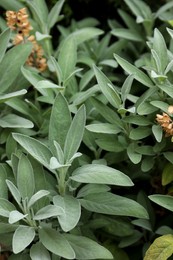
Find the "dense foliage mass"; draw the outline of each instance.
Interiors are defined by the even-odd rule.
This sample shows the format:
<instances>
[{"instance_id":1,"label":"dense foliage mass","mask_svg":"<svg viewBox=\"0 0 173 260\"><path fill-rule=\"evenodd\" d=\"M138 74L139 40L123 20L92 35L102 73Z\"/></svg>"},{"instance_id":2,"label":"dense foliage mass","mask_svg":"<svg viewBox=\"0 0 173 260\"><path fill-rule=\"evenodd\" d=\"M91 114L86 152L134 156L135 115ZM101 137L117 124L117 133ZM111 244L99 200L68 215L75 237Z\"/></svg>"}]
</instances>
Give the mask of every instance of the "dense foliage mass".
<instances>
[{"instance_id":1,"label":"dense foliage mass","mask_svg":"<svg viewBox=\"0 0 173 260\"><path fill-rule=\"evenodd\" d=\"M89 16L88 9L85 14L77 15L74 2L62 0L55 1L37 0L1 0L0 33L0 191L0 244L3 259L39 260L81 259L154 260L159 259L164 260L171 259L173 252L173 226L172 222L173 200L173 100L173 1L159 1L155 4L140 0L103 1L110 13ZM94 6L94 1L83 1L84 5Z\"/></svg>"}]
</instances>

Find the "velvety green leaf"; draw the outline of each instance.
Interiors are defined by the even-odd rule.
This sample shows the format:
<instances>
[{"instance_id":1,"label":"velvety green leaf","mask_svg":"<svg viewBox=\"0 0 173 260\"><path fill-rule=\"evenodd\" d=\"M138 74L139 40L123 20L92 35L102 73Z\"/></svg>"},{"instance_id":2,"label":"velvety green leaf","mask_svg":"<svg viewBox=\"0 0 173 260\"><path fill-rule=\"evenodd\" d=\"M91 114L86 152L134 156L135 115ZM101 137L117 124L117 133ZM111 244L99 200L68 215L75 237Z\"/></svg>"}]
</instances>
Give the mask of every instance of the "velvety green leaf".
<instances>
[{"instance_id":1,"label":"velvety green leaf","mask_svg":"<svg viewBox=\"0 0 173 260\"><path fill-rule=\"evenodd\" d=\"M153 125L152 127L152 131L157 141L157 142L161 142L163 134L163 131L160 125Z\"/></svg>"},{"instance_id":2,"label":"velvety green leaf","mask_svg":"<svg viewBox=\"0 0 173 260\"><path fill-rule=\"evenodd\" d=\"M122 121L119 116L115 113L115 111L110 108L106 105L104 104L100 101L96 99L92 98L91 97L91 101L93 105L102 116L110 123L115 124L121 128L123 127L122 122Z\"/></svg>"},{"instance_id":3,"label":"velvety green leaf","mask_svg":"<svg viewBox=\"0 0 173 260\"><path fill-rule=\"evenodd\" d=\"M99 213L113 215L127 216L131 216L139 218L148 218L148 215L146 211L140 204L133 200L110 193L106 192L108 193L102 193L87 195L89 196L84 197L84 199L80 199L81 205L87 210Z\"/></svg>"},{"instance_id":4,"label":"velvety green leaf","mask_svg":"<svg viewBox=\"0 0 173 260\"><path fill-rule=\"evenodd\" d=\"M86 237L82 236L78 236L70 234L69 234L64 235L64 236L70 244L74 250L76 255L76 259L87 259L85 260L92 259L97 259L101 258L108 259L113 259L112 254L107 249L100 245L96 242Z\"/></svg>"},{"instance_id":5,"label":"velvety green leaf","mask_svg":"<svg viewBox=\"0 0 173 260\"><path fill-rule=\"evenodd\" d=\"M37 201L46 196L49 195L50 192L45 190L40 190L34 194L30 199L28 202L28 207L30 207L34 205Z\"/></svg>"},{"instance_id":6,"label":"velvety green leaf","mask_svg":"<svg viewBox=\"0 0 173 260\"><path fill-rule=\"evenodd\" d=\"M101 90L106 97L109 102L116 108L120 108L119 107L121 104L121 100L119 96L119 95L114 87L113 87L111 82L106 76L98 67L94 66L94 71L99 85L101 89Z\"/></svg>"},{"instance_id":7,"label":"velvety green leaf","mask_svg":"<svg viewBox=\"0 0 173 260\"><path fill-rule=\"evenodd\" d=\"M5 223L1 222L0 223L0 234L5 234L10 233L15 231L15 230L18 226L19 225Z\"/></svg>"},{"instance_id":8,"label":"velvety green leaf","mask_svg":"<svg viewBox=\"0 0 173 260\"><path fill-rule=\"evenodd\" d=\"M164 152L163 154L166 159L171 163L173 164L173 153L171 152Z\"/></svg>"},{"instance_id":9,"label":"velvety green leaf","mask_svg":"<svg viewBox=\"0 0 173 260\"><path fill-rule=\"evenodd\" d=\"M101 184L86 184L86 185L82 187L79 191L77 195L77 198L84 197L92 193L98 193L110 191L111 188L108 186L103 184L99 185Z\"/></svg>"},{"instance_id":10,"label":"velvety green leaf","mask_svg":"<svg viewBox=\"0 0 173 260\"><path fill-rule=\"evenodd\" d=\"M19 159L17 174L17 185L21 195L23 199L28 198L28 199L33 195L35 188L35 183L33 169L31 164L27 157L26 157L23 153Z\"/></svg>"},{"instance_id":11,"label":"velvety green leaf","mask_svg":"<svg viewBox=\"0 0 173 260\"><path fill-rule=\"evenodd\" d=\"M162 185L165 186L173 181L173 164L169 163L167 164L166 164L163 170L162 175Z\"/></svg>"},{"instance_id":12,"label":"velvety green leaf","mask_svg":"<svg viewBox=\"0 0 173 260\"><path fill-rule=\"evenodd\" d=\"M18 1L16 0L2 0L0 3L0 7L1 5L4 9L8 10L12 10L17 11L22 8L24 7L24 5Z\"/></svg>"},{"instance_id":13,"label":"velvety green leaf","mask_svg":"<svg viewBox=\"0 0 173 260\"><path fill-rule=\"evenodd\" d=\"M79 202L76 198L67 195L62 197L63 196L58 195L53 197L53 201L54 205L61 207L64 211L64 213L59 216L58 215L58 220L63 231L67 232L74 228L77 224L80 218L81 214L81 207Z\"/></svg>"},{"instance_id":14,"label":"velvety green leaf","mask_svg":"<svg viewBox=\"0 0 173 260\"><path fill-rule=\"evenodd\" d=\"M54 26L57 21L58 21L60 12L64 3L64 0L58 0L60 1L56 2L57 3L53 6L48 15L48 26L49 30Z\"/></svg>"},{"instance_id":15,"label":"velvety green leaf","mask_svg":"<svg viewBox=\"0 0 173 260\"><path fill-rule=\"evenodd\" d=\"M48 88L53 89L61 90L64 88L60 86L59 86L56 84L48 80L43 80L39 81L36 85L36 88L39 89L50 89Z\"/></svg>"},{"instance_id":16,"label":"velvety green leaf","mask_svg":"<svg viewBox=\"0 0 173 260\"><path fill-rule=\"evenodd\" d=\"M64 214L64 211L62 207L53 205L48 205L42 208L35 214L33 219L38 220L46 219L51 217L58 216Z\"/></svg>"},{"instance_id":17,"label":"velvety green leaf","mask_svg":"<svg viewBox=\"0 0 173 260\"><path fill-rule=\"evenodd\" d=\"M173 98L173 91L172 86L165 84L163 85L159 85L159 88L163 91L169 96L172 98Z\"/></svg>"},{"instance_id":18,"label":"velvety green leaf","mask_svg":"<svg viewBox=\"0 0 173 260\"><path fill-rule=\"evenodd\" d=\"M82 183L87 183L106 184L114 185L127 186L133 186L133 183L129 177L120 171L105 165L94 164L90 164L88 165L84 165L78 168L74 171L72 176L70 178L75 181Z\"/></svg>"},{"instance_id":19,"label":"velvety green leaf","mask_svg":"<svg viewBox=\"0 0 173 260\"><path fill-rule=\"evenodd\" d=\"M63 77L62 79L64 83L65 81L75 69L75 67L77 60L77 48L75 40L73 37L69 37L65 39L59 51L60 51L58 59L58 62L62 72Z\"/></svg>"},{"instance_id":20,"label":"velvety green leaf","mask_svg":"<svg viewBox=\"0 0 173 260\"><path fill-rule=\"evenodd\" d=\"M39 259L46 260L51 260L50 254L49 253L47 249L39 242L38 242L34 244L33 244L30 250L30 256L32 260L41 260Z\"/></svg>"},{"instance_id":21,"label":"velvety green leaf","mask_svg":"<svg viewBox=\"0 0 173 260\"><path fill-rule=\"evenodd\" d=\"M42 164L49 169L49 165L51 157L53 156L51 152L48 148L48 147L44 145L44 144L37 140L28 136L22 134L14 133L13 132L13 137L26 151L38 161Z\"/></svg>"},{"instance_id":22,"label":"velvety green leaf","mask_svg":"<svg viewBox=\"0 0 173 260\"><path fill-rule=\"evenodd\" d=\"M141 116L137 115L129 115L131 116L127 116L123 118L123 121L127 123L134 124L140 126L147 126L151 124L151 121L147 118L145 116L139 115Z\"/></svg>"},{"instance_id":23,"label":"velvety green leaf","mask_svg":"<svg viewBox=\"0 0 173 260\"><path fill-rule=\"evenodd\" d=\"M135 150L135 146L132 142L127 148L127 153L129 158L134 164L138 164L141 160L142 158L142 154L137 153Z\"/></svg>"},{"instance_id":24,"label":"velvety green leaf","mask_svg":"<svg viewBox=\"0 0 173 260\"><path fill-rule=\"evenodd\" d=\"M77 93L75 96L74 105L79 106L77 105L83 104L86 100L95 95L95 93L99 92L100 90L99 86L97 85L94 86L85 91Z\"/></svg>"},{"instance_id":25,"label":"velvety green leaf","mask_svg":"<svg viewBox=\"0 0 173 260\"><path fill-rule=\"evenodd\" d=\"M33 240L35 236L35 229L33 227L25 226L19 226L16 230L13 236L12 244L13 252L16 254L23 251Z\"/></svg>"},{"instance_id":26,"label":"velvety green leaf","mask_svg":"<svg viewBox=\"0 0 173 260\"><path fill-rule=\"evenodd\" d=\"M12 224L13 224L19 221L20 220L24 219L28 214L25 214L25 215L20 212L16 210L14 210L10 212L9 217L9 223Z\"/></svg>"},{"instance_id":27,"label":"velvety green leaf","mask_svg":"<svg viewBox=\"0 0 173 260\"><path fill-rule=\"evenodd\" d=\"M6 180L6 185L7 183L8 188L10 191L12 195L18 204L19 205L21 205L21 198L22 200L21 195L19 191L15 185L9 180Z\"/></svg>"},{"instance_id":28,"label":"velvety green leaf","mask_svg":"<svg viewBox=\"0 0 173 260\"><path fill-rule=\"evenodd\" d=\"M0 64L0 93L1 93L5 92L8 88L14 81L17 77L20 71L21 66L24 64L31 51L32 47L32 45L27 43L26 44L18 45L9 50L5 55ZM15 54L17 53L18 55ZM10 78L9 76L10 74Z\"/></svg>"},{"instance_id":29,"label":"velvety green leaf","mask_svg":"<svg viewBox=\"0 0 173 260\"><path fill-rule=\"evenodd\" d=\"M173 211L173 197L169 195L165 195L155 194L157 195L153 194L155 195L151 195L150 194L149 199L162 207L167 209L171 211Z\"/></svg>"},{"instance_id":30,"label":"velvety green leaf","mask_svg":"<svg viewBox=\"0 0 173 260\"><path fill-rule=\"evenodd\" d=\"M115 54L114 55L114 56L117 61L122 68L129 74L133 74L133 76L136 80L140 82L144 85L150 87L154 86L153 85L152 81L150 79L144 72L140 70L136 67L124 59L119 56Z\"/></svg>"},{"instance_id":31,"label":"velvety green leaf","mask_svg":"<svg viewBox=\"0 0 173 260\"><path fill-rule=\"evenodd\" d=\"M144 257L144 260L167 260L173 253L173 235L169 234L168 235L164 235L158 238L156 238L147 251Z\"/></svg>"},{"instance_id":32,"label":"velvety green leaf","mask_svg":"<svg viewBox=\"0 0 173 260\"><path fill-rule=\"evenodd\" d=\"M21 90L14 92L6 94L0 95L0 103L2 103L6 102L11 99L16 97L19 96L23 95L27 93L27 91L23 89L24 90Z\"/></svg>"},{"instance_id":33,"label":"velvety green leaf","mask_svg":"<svg viewBox=\"0 0 173 260\"><path fill-rule=\"evenodd\" d=\"M0 215L5 217L9 217L9 213L14 210L15 210L15 206L9 201L3 198L0 198Z\"/></svg>"},{"instance_id":34,"label":"velvety green leaf","mask_svg":"<svg viewBox=\"0 0 173 260\"><path fill-rule=\"evenodd\" d=\"M116 134L120 132L121 130L120 128L115 125L107 123L100 123L96 124L91 124L86 126L87 130L88 130L95 133L99 133L112 134Z\"/></svg>"},{"instance_id":35,"label":"velvety green leaf","mask_svg":"<svg viewBox=\"0 0 173 260\"><path fill-rule=\"evenodd\" d=\"M121 239L120 243L118 244L119 248L125 248L130 246L136 243L142 239L143 235L142 233L137 230L134 230L133 234L129 236L127 236Z\"/></svg>"},{"instance_id":36,"label":"velvety green leaf","mask_svg":"<svg viewBox=\"0 0 173 260\"><path fill-rule=\"evenodd\" d=\"M140 227L144 229L152 232L151 222L150 224L149 220L143 219L136 219L132 221L132 225L133 224Z\"/></svg>"},{"instance_id":37,"label":"velvety green leaf","mask_svg":"<svg viewBox=\"0 0 173 260\"><path fill-rule=\"evenodd\" d=\"M51 114L49 126L49 139L51 142L55 141L60 145L63 150L64 146L64 145L67 134L70 127L71 121L71 116L66 99L65 98L60 92L55 99L54 104L53 103Z\"/></svg>"},{"instance_id":38,"label":"velvety green leaf","mask_svg":"<svg viewBox=\"0 0 173 260\"><path fill-rule=\"evenodd\" d=\"M110 135L105 135L104 137L96 139L95 141L96 143L101 149L112 152L116 152L116 153L126 150L126 145L119 142L118 138L116 137L118 136L112 135L114 136Z\"/></svg>"},{"instance_id":39,"label":"velvety green leaf","mask_svg":"<svg viewBox=\"0 0 173 260\"><path fill-rule=\"evenodd\" d=\"M7 48L10 37L11 32L9 28L8 28L0 34L0 43L1 41L0 50L0 62L1 62L3 58Z\"/></svg>"},{"instance_id":40,"label":"velvety green leaf","mask_svg":"<svg viewBox=\"0 0 173 260\"><path fill-rule=\"evenodd\" d=\"M139 140L144 138L150 135L151 134L151 130L149 128L145 127L137 127L139 128L135 128L131 130L129 137L133 140Z\"/></svg>"},{"instance_id":41,"label":"velvety green leaf","mask_svg":"<svg viewBox=\"0 0 173 260\"><path fill-rule=\"evenodd\" d=\"M135 15L137 17L143 18L143 20L141 22L146 19L146 20L150 20L152 16L151 10L149 6L144 2L140 0L124 0L126 4L127 4L130 9Z\"/></svg>"},{"instance_id":42,"label":"velvety green leaf","mask_svg":"<svg viewBox=\"0 0 173 260\"><path fill-rule=\"evenodd\" d=\"M41 242L44 246L46 248L51 252L66 259L75 259L75 253L69 242L66 240L64 236L57 231L53 229L49 228L43 228L39 229L39 238Z\"/></svg>"},{"instance_id":43,"label":"velvety green leaf","mask_svg":"<svg viewBox=\"0 0 173 260\"><path fill-rule=\"evenodd\" d=\"M0 198L8 199L8 189L6 184L7 174L6 170L5 169L4 164L1 163L0 166Z\"/></svg>"},{"instance_id":44,"label":"velvety green leaf","mask_svg":"<svg viewBox=\"0 0 173 260\"><path fill-rule=\"evenodd\" d=\"M86 41L94 38L104 33L103 32L103 31L98 28L91 27L88 27L84 28L77 30L70 35L71 38L71 36L75 38L76 44L80 44Z\"/></svg>"},{"instance_id":45,"label":"velvety green leaf","mask_svg":"<svg viewBox=\"0 0 173 260\"><path fill-rule=\"evenodd\" d=\"M161 66L161 71L158 73L164 73L164 71L168 63L167 47L165 42L164 38L158 29L157 28L154 30L153 47L153 48L156 52L159 58Z\"/></svg>"},{"instance_id":46,"label":"velvety green leaf","mask_svg":"<svg viewBox=\"0 0 173 260\"><path fill-rule=\"evenodd\" d=\"M0 126L3 128L32 128L34 127L33 123L29 120L14 114L8 114L5 116L0 118Z\"/></svg>"},{"instance_id":47,"label":"velvety green leaf","mask_svg":"<svg viewBox=\"0 0 173 260\"><path fill-rule=\"evenodd\" d=\"M129 30L131 29L119 28L115 28L117 29L113 29L111 32L111 34L113 34L115 36L120 38L121 39L123 38L128 40L138 42L142 42L143 40L143 39L140 34L139 34L135 31Z\"/></svg>"},{"instance_id":48,"label":"velvety green leaf","mask_svg":"<svg viewBox=\"0 0 173 260\"><path fill-rule=\"evenodd\" d=\"M156 107L167 113L169 105L165 102L161 101L152 101L149 103Z\"/></svg>"},{"instance_id":49,"label":"velvety green leaf","mask_svg":"<svg viewBox=\"0 0 173 260\"><path fill-rule=\"evenodd\" d=\"M64 157L66 162L68 162L77 151L79 147L83 137L85 125L86 116L85 107L82 105L79 109L74 117L67 134L64 147Z\"/></svg>"}]
</instances>

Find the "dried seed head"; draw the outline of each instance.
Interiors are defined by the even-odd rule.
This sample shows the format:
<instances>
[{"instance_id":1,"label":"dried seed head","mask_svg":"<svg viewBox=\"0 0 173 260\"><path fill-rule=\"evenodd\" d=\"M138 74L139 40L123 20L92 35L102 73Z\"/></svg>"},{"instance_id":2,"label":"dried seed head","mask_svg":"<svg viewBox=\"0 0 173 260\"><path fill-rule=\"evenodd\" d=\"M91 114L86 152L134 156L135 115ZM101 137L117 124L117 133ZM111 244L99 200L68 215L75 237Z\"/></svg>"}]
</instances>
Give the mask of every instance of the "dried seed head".
<instances>
[{"instance_id":1,"label":"dried seed head","mask_svg":"<svg viewBox=\"0 0 173 260\"><path fill-rule=\"evenodd\" d=\"M170 105L168 108L168 113L173 114L173 105Z\"/></svg>"},{"instance_id":2,"label":"dried seed head","mask_svg":"<svg viewBox=\"0 0 173 260\"><path fill-rule=\"evenodd\" d=\"M158 114L156 116L156 120L162 128L164 130L165 134L166 137L171 136L173 135L173 122L169 116L168 114L164 113L162 115Z\"/></svg>"}]
</instances>

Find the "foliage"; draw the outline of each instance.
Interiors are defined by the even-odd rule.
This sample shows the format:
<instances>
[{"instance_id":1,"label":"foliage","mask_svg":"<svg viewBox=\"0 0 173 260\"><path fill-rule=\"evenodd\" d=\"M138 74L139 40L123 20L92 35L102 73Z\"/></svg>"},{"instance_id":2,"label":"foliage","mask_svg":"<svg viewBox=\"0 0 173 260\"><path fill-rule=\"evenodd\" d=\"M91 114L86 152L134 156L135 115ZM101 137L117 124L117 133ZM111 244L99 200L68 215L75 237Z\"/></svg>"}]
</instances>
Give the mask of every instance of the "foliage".
<instances>
[{"instance_id":1,"label":"foliage","mask_svg":"<svg viewBox=\"0 0 173 260\"><path fill-rule=\"evenodd\" d=\"M73 19L68 27L63 25L62 7L66 4L64 0L55 1L51 7L43 0L30 1L24 0L1 0L0 5L4 10L14 10L9 15L19 16L18 9L27 8L29 22L26 25L32 30L30 35L23 34L22 42L18 43L14 41L15 31L6 27L5 15L0 20L0 104L1 108L0 121L0 170L0 243L4 252L8 252L9 259L106 259L121 259L125 260L154 259L156 253L158 259L168 259L172 253L172 213L173 209L172 186L173 155L172 148L173 123L172 116L173 47L172 43L173 33L172 26L173 0L154 10L142 0L124 0L118 11L119 20L109 19L107 23L109 29L106 33L97 19L90 17L77 21ZM33 46L37 46L44 50L45 69L40 71L34 63L28 64L28 58L33 56ZM25 29L26 20L17 27ZM31 35L35 36L34 41L28 41ZM18 18L13 25L20 23ZM19 36L22 32L17 29Z\"/></svg>"}]
</instances>

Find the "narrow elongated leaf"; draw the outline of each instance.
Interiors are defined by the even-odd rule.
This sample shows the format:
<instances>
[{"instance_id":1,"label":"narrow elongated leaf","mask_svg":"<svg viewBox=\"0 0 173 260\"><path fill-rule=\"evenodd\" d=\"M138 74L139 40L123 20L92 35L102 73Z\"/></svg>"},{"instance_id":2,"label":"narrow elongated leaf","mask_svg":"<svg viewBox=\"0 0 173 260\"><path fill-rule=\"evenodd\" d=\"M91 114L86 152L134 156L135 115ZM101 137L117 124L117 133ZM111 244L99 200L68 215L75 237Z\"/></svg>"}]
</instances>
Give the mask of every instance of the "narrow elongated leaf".
<instances>
[{"instance_id":1,"label":"narrow elongated leaf","mask_svg":"<svg viewBox=\"0 0 173 260\"><path fill-rule=\"evenodd\" d=\"M19 226L16 230L13 236L12 245L13 251L15 254L19 253L25 249L33 240L35 236L35 229L33 227L23 226Z\"/></svg>"},{"instance_id":2,"label":"narrow elongated leaf","mask_svg":"<svg viewBox=\"0 0 173 260\"><path fill-rule=\"evenodd\" d=\"M58 219L62 229L66 232L67 232L74 228L77 224L81 215L81 207L79 202L76 198L67 195L63 197L58 195L54 197L53 198L53 202L55 205L60 207L63 208L64 212L62 215L58 216Z\"/></svg>"},{"instance_id":3,"label":"narrow elongated leaf","mask_svg":"<svg viewBox=\"0 0 173 260\"><path fill-rule=\"evenodd\" d=\"M46 196L49 195L50 192L45 190L39 190L38 192L33 195L30 199L28 203L28 207L30 207L34 205L37 201Z\"/></svg>"},{"instance_id":4,"label":"narrow elongated leaf","mask_svg":"<svg viewBox=\"0 0 173 260\"><path fill-rule=\"evenodd\" d=\"M154 241L147 251L145 255L144 260L167 260L173 253L173 235L169 234L168 235L164 235L154 240Z\"/></svg>"},{"instance_id":5,"label":"narrow elongated leaf","mask_svg":"<svg viewBox=\"0 0 173 260\"><path fill-rule=\"evenodd\" d=\"M164 38L158 29L156 28L154 31L153 50L154 49L157 54L158 55L161 67L161 71L158 72L161 74L163 74L165 69L168 64L168 60L167 49L166 44Z\"/></svg>"},{"instance_id":6,"label":"narrow elongated leaf","mask_svg":"<svg viewBox=\"0 0 173 260\"><path fill-rule=\"evenodd\" d=\"M62 209L60 206L50 205L48 205L42 208L35 214L34 219L36 220L40 220L49 218L54 216L58 216L64 213L63 207Z\"/></svg>"},{"instance_id":7,"label":"narrow elongated leaf","mask_svg":"<svg viewBox=\"0 0 173 260\"><path fill-rule=\"evenodd\" d=\"M94 66L94 71L99 85L101 89L101 90L108 100L115 108L119 108L120 104L121 104L121 100L118 93L117 92L113 87L111 82L106 76L98 67Z\"/></svg>"},{"instance_id":8,"label":"narrow elongated leaf","mask_svg":"<svg viewBox=\"0 0 173 260\"><path fill-rule=\"evenodd\" d=\"M91 124L86 126L87 130L88 130L95 133L99 133L112 134L116 134L120 132L121 130L120 128L115 125L107 123L100 123L96 124Z\"/></svg>"},{"instance_id":9,"label":"narrow elongated leaf","mask_svg":"<svg viewBox=\"0 0 173 260\"><path fill-rule=\"evenodd\" d=\"M120 171L112 168L108 166L104 165L95 164L92 164L88 165L84 165L76 169L73 173L72 177L70 177L72 180L83 183L87 183L106 184L114 185L127 186L133 186L133 183L130 178Z\"/></svg>"},{"instance_id":10,"label":"narrow elongated leaf","mask_svg":"<svg viewBox=\"0 0 173 260\"><path fill-rule=\"evenodd\" d=\"M144 72L140 70L136 67L124 59L119 56L115 54L114 55L114 56L116 60L123 69L129 74L133 74L134 78L138 81L142 83L144 85L148 87L152 87L153 85L152 81L150 79Z\"/></svg>"},{"instance_id":11,"label":"narrow elongated leaf","mask_svg":"<svg viewBox=\"0 0 173 260\"><path fill-rule=\"evenodd\" d=\"M129 30L131 29L119 28L115 28L117 29L113 29L111 32L112 35L113 33L113 35L118 37L122 39L122 38L133 41L138 42L142 42L143 40L143 39L140 34L139 34L135 31Z\"/></svg>"},{"instance_id":12,"label":"narrow elongated leaf","mask_svg":"<svg viewBox=\"0 0 173 260\"><path fill-rule=\"evenodd\" d=\"M24 219L27 215L26 213L25 215L20 212L16 210L14 210L10 212L9 217L9 223L12 224L16 223L17 222L22 219Z\"/></svg>"},{"instance_id":13,"label":"narrow elongated leaf","mask_svg":"<svg viewBox=\"0 0 173 260\"><path fill-rule=\"evenodd\" d=\"M17 174L17 185L21 195L23 199L28 198L28 199L33 195L35 188L35 183L33 169L31 164L28 158L23 154L22 154L19 160Z\"/></svg>"},{"instance_id":14,"label":"narrow elongated leaf","mask_svg":"<svg viewBox=\"0 0 173 260\"><path fill-rule=\"evenodd\" d=\"M84 28L77 30L70 35L71 38L71 36L75 38L76 44L80 44L86 41L94 38L104 33L103 32L103 31L97 28L91 27L88 27Z\"/></svg>"},{"instance_id":15,"label":"narrow elongated leaf","mask_svg":"<svg viewBox=\"0 0 173 260\"><path fill-rule=\"evenodd\" d=\"M88 195L92 193L98 193L110 191L111 188L107 185L99 184L88 184L84 186L79 190L79 191L77 195L77 198L83 197Z\"/></svg>"},{"instance_id":16,"label":"narrow elongated leaf","mask_svg":"<svg viewBox=\"0 0 173 260\"><path fill-rule=\"evenodd\" d=\"M18 204L19 205L21 205L21 198L22 200L21 195L19 191L15 185L9 180L6 180L6 183L12 195Z\"/></svg>"},{"instance_id":17,"label":"narrow elongated leaf","mask_svg":"<svg viewBox=\"0 0 173 260\"><path fill-rule=\"evenodd\" d=\"M39 237L41 242L48 250L56 255L60 256L66 259L75 259L75 253L69 242L65 239L65 237L55 230L50 228L42 228L40 229L39 230Z\"/></svg>"},{"instance_id":18,"label":"narrow elongated leaf","mask_svg":"<svg viewBox=\"0 0 173 260\"><path fill-rule=\"evenodd\" d=\"M169 209L167 210L173 211L173 197L169 195L163 195L158 194L154 195L150 195L149 198L150 200L163 207L164 208Z\"/></svg>"},{"instance_id":19,"label":"narrow elongated leaf","mask_svg":"<svg viewBox=\"0 0 173 260\"><path fill-rule=\"evenodd\" d=\"M80 199L81 205L87 210L99 213L112 215L127 216L131 216L139 218L148 218L148 215L145 209L140 204L133 200L110 193L106 192L108 193L102 193L92 194L85 197L83 198L85 199Z\"/></svg>"},{"instance_id":20,"label":"narrow elongated leaf","mask_svg":"<svg viewBox=\"0 0 173 260\"><path fill-rule=\"evenodd\" d=\"M0 126L4 128L33 128L34 126L34 125L30 120L26 119L14 114L9 114L5 116L0 118Z\"/></svg>"},{"instance_id":21,"label":"narrow elongated leaf","mask_svg":"<svg viewBox=\"0 0 173 260\"><path fill-rule=\"evenodd\" d=\"M48 251L42 244L43 243L38 242L34 244L33 244L30 250L30 255L32 260L41 260L39 259L46 260L51 260L50 255Z\"/></svg>"},{"instance_id":22,"label":"narrow elongated leaf","mask_svg":"<svg viewBox=\"0 0 173 260\"><path fill-rule=\"evenodd\" d=\"M84 131L85 125L86 116L85 107L82 105L77 112L71 124L65 141L64 150L64 157L66 162L68 162L77 151L79 147L82 140Z\"/></svg>"},{"instance_id":23,"label":"narrow elongated leaf","mask_svg":"<svg viewBox=\"0 0 173 260\"><path fill-rule=\"evenodd\" d=\"M20 96L25 94L28 92L24 89L22 90L16 91L11 93L0 95L0 103L6 102L7 101L18 96Z\"/></svg>"},{"instance_id":24,"label":"narrow elongated leaf","mask_svg":"<svg viewBox=\"0 0 173 260\"><path fill-rule=\"evenodd\" d=\"M72 119L71 121L71 116L66 99L64 97L60 92L55 99L54 104L53 103L51 114L49 126L49 139L53 145L53 141L56 141L61 147L63 150L65 141Z\"/></svg>"},{"instance_id":25,"label":"narrow elongated leaf","mask_svg":"<svg viewBox=\"0 0 173 260\"><path fill-rule=\"evenodd\" d=\"M4 56L5 52L7 48L10 37L10 30L9 28L7 29L0 34L0 43L1 41L0 50L0 62L1 62Z\"/></svg>"},{"instance_id":26,"label":"narrow elongated leaf","mask_svg":"<svg viewBox=\"0 0 173 260\"><path fill-rule=\"evenodd\" d=\"M62 72L63 76L63 82L66 80L75 69L75 67L77 59L77 47L75 41L76 40L72 37L69 37L65 39L60 49L60 53L58 58L58 62Z\"/></svg>"},{"instance_id":27,"label":"narrow elongated leaf","mask_svg":"<svg viewBox=\"0 0 173 260\"><path fill-rule=\"evenodd\" d=\"M38 161L42 164L49 169L49 165L51 157L53 156L50 150L44 144L37 140L28 136L22 134L14 133L13 132L13 137L26 151Z\"/></svg>"},{"instance_id":28,"label":"narrow elongated leaf","mask_svg":"<svg viewBox=\"0 0 173 260\"><path fill-rule=\"evenodd\" d=\"M49 13L48 16L48 26L49 30L53 27L58 20L60 12L64 3L64 0L59 0L52 8Z\"/></svg>"},{"instance_id":29,"label":"narrow elongated leaf","mask_svg":"<svg viewBox=\"0 0 173 260\"><path fill-rule=\"evenodd\" d=\"M9 50L5 55L0 64L0 93L4 93L13 82L17 77L20 72L20 69L23 64L24 64L32 49L32 45L27 43L26 44L18 45ZM10 74L10 78L9 76Z\"/></svg>"},{"instance_id":30,"label":"narrow elongated leaf","mask_svg":"<svg viewBox=\"0 0 173 260\"><path fill-rule=\"evenodd\" d=\"M113 257L109 250L100 245L96 242L88 238L83 236L79 236L68 234L64 235L64 236L68 241L74 250L76 255L76 259L81 259L85 260L90 259L113 259Z\"/></svg>"}]
</instances>

